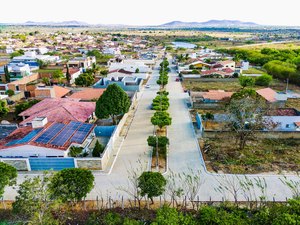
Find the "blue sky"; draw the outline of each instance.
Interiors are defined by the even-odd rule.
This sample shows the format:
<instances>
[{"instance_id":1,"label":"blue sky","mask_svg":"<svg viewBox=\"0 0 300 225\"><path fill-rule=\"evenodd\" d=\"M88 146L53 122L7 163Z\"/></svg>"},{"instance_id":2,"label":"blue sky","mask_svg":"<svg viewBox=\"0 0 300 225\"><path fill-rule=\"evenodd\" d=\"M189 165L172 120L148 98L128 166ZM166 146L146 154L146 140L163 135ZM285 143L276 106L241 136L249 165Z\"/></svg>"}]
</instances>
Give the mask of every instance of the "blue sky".
<instances>
[{"instance_id":1,"label":"blue sky","mask_svg":"<svg viewBox=\"0 0 300 225\"><path fill-rule=\"evenodd\" d=\"M194 0L186 0L182 1L174 0L151 0L147 1L137 0L87 0L83 1L71 0L53 0L49 1L39 0L15 0L11 1L1 1L1 5L0 22L16 22L37 21L58 21L75 20L87 22L93 24L117 24L140 25L157 25L175 20L200 22L212 19L230 19L255 22L264 25L287 25L300 26L300 16L299 9L300 3L296 0L287 0L278 2L267 0L253 0L249 1L233 0L216 0L212 1Z\"/></svg>"}]
</instances>

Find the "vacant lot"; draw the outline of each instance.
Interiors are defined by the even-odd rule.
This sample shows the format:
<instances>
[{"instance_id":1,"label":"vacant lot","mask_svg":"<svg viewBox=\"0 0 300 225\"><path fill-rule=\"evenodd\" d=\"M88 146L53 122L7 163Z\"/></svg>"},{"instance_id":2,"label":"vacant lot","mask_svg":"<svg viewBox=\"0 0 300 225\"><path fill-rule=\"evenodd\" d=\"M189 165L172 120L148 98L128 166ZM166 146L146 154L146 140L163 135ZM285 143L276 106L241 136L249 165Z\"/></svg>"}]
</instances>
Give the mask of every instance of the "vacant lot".
<instances>
[{"instance_id":1,"label":"vacant lot","mask_svg":"<svg viewBox=\"0 0 300 225\"><path fill-rule=\"evenodd\" d=\"M289 139L281 140L273 139L255 140L249 141L248 145L243 150L239 150L233 138L229 137L228 138L218 139L210 139L200 142L202 148L204 152L204 157L206 162L207 168L211 171L229 173L247 173L251 174L268 172L277 173L285 172L290 173L300 172L300 140Z\"/></svg>"},{"instance_id":2,"label":"vacant lot","mask_svg":"<svg viewBox=\"0 0 300 225\"><path fill-rule=\"evenodd\" d=\"M228 79L224 80L220 79L220 81L206 81L204 77L203 79L185 79L182 83L184 89L194 91L198 91L219 90L231 91L235 92L238 91L242 88L240 84L239 83L238 79ZM277 91L285 91L286 89L286 83L283 82L278 80L273 80L272 84L269 87ZM289 84L289 90L291 90L295 92L300 93L300 89L298 86ZM264 88L266 87L258 86L254 86L253 89L256 89L255 90Z\"/></svg>"}]
</instances>

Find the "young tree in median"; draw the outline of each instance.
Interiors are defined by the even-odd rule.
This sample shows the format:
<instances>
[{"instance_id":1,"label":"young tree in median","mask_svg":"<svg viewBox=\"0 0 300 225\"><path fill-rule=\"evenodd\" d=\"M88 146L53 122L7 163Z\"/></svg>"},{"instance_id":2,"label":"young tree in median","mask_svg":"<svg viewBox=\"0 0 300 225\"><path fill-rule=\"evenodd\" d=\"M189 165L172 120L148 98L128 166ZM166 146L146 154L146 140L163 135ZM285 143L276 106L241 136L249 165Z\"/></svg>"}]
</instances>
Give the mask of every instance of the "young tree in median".
<instances>
[{"instance_id":1,"label":"young tree in median","mask_svg":"<svg viewBox=\"0 0 300 225\"><path fill-rule=\"evenodd\" d=\"M145 173L144 171L138 179L138 187L140 188L142 197L143 196L146 196L151 199L152 204L154 203L153 198L161 195L164 193L166 184L167 183L166 180L161 173L157 172L153 172L147 171Z\"/></svg>"},{"instance_id":2,"label":"young tree in median","mask_svg":"<svg viewBox=\"0 0 300 225\"><path fill-rule=\"evenodd\" d=\"M170 113L168 113L164 111L157 111L159 112L155 112L153 116L151 118L151 122L153 125L157 125L161 130L164 126L168 126L171 125L172 121L172 119L169 114Z\"/></svg>"},{"instance_id":3,"label":"young tree in median","mask_svg":"<svg viewBox=\"0 0 300 225\"><path fill-rule=\"evenodd\" d=\"M61 200L62 202L66 202L70 201L74 203L79 201L86 197L89 192L93 189L94 185L94 177L91 171L89 170L77 168L68 168L70 169L65 169L58 172L54 175L49 186L51 193L53 198Z\"/></svg>"},{"instance_id":4,"label":"young tree in median","mask_svg":"<svg viewBox=\"0 0 300 225\"><path fill-rule=\"evenodd\" d=\"M96 103L96 108L95 113L97 117L101 119L106 118L111 118L113 122L113 124L117 124L116 121L116 116L121 115L127 113L130 107L130 101L128 96L125 91L123 91L121 87L120 87L116 84L112 84L108 86L106 90L98 100Z\"/></svg>"},{"instance_id":5,"label":"young tree in median","mask_svg":"<svg viewBox=\"0 0 300 225\"><path fill-rule=\"evenodd\" d=\"M1 162L0 163L0 198L4 197L3 196L5 187L9 185L13 185L15 183L17 175L17 171L16 168L5 163Z\"/></svg>"}]
</instances>

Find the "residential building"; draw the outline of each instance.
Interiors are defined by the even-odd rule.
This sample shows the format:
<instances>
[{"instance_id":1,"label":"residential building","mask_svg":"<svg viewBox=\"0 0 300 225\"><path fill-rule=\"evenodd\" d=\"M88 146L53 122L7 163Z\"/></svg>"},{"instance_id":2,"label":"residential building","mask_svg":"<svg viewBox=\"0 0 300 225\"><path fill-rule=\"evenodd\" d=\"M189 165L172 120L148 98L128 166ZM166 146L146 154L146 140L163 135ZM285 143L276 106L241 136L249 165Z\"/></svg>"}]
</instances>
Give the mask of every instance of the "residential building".
<instances>
[{"instance_id":1,"label":"residential building","mask_svg":"<svg viewBox=\"0 0 300 225\"><path fill-rule=\"evenodd\" d=\"M31 126L33 120L37 117L46 117L48 120L48 122L57 123L65 123L69 121L85 122L89 121L94 118L94 113L96 105L95 102L80 102L79 99L59 98L47 98L36 104L29 109L19 114L23 119L19 126Z\"/></svg>"},{"instance_id":2,"label":"residential building","mask_svg":"<svg viewBox=\"0 0 300 225\"><path fill-rule=\"evenodd\" d=\"M106 89L92 88L85 88L87 89L80 90L75 92L67 98L75 99L79 99L81 101L93 101L98 100Z\"/></svg>"},{"instance_id":3,"label":"residential building","mask_svg":"<svg viewBox=\"0 0 300 225\"><path fill-rule=\"evenodd\" d=\"M94 85L93 87L96 88L106 89L110 84L116 84L121 87L124 91L131 91L135 92L136 91L140 91L142 87L142 83L143 79L135 77L125 76L123 77L118 77L118 79L113 78L115 77L109 78L103 78Z\"/></svg>"}]
</instances>

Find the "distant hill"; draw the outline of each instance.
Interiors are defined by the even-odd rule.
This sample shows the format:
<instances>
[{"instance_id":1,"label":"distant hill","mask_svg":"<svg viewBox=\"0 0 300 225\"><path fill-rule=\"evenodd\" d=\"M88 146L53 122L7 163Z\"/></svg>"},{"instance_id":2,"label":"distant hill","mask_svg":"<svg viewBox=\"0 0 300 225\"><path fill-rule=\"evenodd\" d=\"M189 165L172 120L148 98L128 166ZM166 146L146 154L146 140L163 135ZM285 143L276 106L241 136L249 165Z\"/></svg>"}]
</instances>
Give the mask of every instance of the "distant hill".
<instances>
[{"instance_id":1,"label":"distant hill","mask_svg":"<svg viewBox=\"0 0 300 225\"><path fill-rule=\"evenodd\" d=\"M242 27L259 26L258 24L251 22L244 22L237 20L208 20L210 21L202 22L190 22L174 21L160 25L160 27Z\"/></svg>"},{"instance_id":2,"label":"distant hill","mask_svg":"<svg viewBox=\"0 0 300 225\"><path fill-rule=\"evenodd\" d=\"M89 26L89 24L84 22L78 21L72 20L74 21L70 21L54 22L50 21L44 22L40 22L28 21L23 24L23 25L34 26Z\"/></svg>"}]
</instances>

